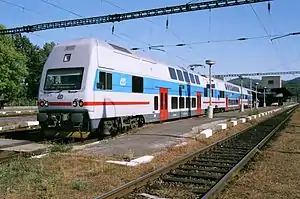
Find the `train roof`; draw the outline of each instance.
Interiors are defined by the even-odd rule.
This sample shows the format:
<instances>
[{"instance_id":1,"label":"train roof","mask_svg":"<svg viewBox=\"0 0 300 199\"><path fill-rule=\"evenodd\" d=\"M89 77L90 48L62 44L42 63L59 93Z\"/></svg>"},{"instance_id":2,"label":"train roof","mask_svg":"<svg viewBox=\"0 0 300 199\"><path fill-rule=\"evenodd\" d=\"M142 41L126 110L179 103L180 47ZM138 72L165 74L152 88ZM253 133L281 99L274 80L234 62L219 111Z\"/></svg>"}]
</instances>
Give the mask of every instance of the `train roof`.
<instances>
[{"instance_id":1,"label":"train roof","mask_svg":"<svg viewBox=\"0 0 300 199\"><path fill-rule=\"evenodd\" d=\"M172 67L172 68L181 70L190 73L199 75L199 78L205 79L206 83L208 81L208 77L207 76L194 71L187 68L169 64L164 62L153 59L149 56L147 56L143 53L139 53L136 51L131 50L124 47L101 40L94 38L81 38L77 39L71 40L58 44L57 46L80 45L96 45L102 47L107 48L114 51L116 50L120 52L130 54L130 56L134 56L135 58L144 60L153 63L166 66L167 67ZM218 84L218 87L224 87L225 90L225 84L230 86L231 87L236 87L240 88L240 86L234 84L223 80L212 77L212 79L213 83ZM243 86L243 91L251 90L244 87ZM162 66L158 66L156 67L160 67ZM219 85L224 84L221 86Z\"/></svg>"}]
</instances>

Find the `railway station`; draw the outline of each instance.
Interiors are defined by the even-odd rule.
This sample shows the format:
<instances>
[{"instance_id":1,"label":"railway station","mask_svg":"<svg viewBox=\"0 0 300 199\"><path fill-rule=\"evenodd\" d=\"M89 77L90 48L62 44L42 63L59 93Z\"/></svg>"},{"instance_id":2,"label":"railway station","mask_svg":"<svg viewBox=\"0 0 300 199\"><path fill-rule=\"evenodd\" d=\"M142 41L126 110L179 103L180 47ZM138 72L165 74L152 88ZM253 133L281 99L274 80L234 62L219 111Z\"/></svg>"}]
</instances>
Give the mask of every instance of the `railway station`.
<instances>
[{"instance_id":1,"label":"railway station","mask_svg":"<svg viewBox=\"0 0 300 199\"><path fill-rule=\"evenodd\" d=\"M299 198L300 179L298 175L299 162L300 104L299 35L297 16L300 2L288 2L277 0L259 0L177 1L172 3L157 1L136 2L132 1L110 0L83 2L44 0L32 2L19 2L12 0L0 1L0 16L3 20L0 26L0 198L95 198L99 199L126 198L156 199L189 198ZM285 170L289 161L289 173Z\"/></svg>"}]
</instances>

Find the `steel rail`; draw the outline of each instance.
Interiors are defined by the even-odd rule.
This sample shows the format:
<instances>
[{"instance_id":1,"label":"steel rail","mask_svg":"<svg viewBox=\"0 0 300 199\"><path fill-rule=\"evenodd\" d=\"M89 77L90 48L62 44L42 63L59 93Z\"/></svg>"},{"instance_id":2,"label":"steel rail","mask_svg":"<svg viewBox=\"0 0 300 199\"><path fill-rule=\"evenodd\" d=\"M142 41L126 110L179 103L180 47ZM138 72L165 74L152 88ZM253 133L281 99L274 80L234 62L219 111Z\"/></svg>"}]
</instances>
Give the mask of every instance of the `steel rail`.
<instances>
[{"instance_id":1,"label":"steel rail","mask_svg":"<svg viewBox=\"0 0 300 199\"><path fill-rule=\"evenodd\" d=\"M245 166L258 151L265 145L267 141L269 141L272 136L284 125L291 116L293 112L297 107L295 107L291 109L293 110L287 113L287 117L276 126L269 134L252 149L245 157L228 172L220 181L205 194L202 198L202 199L206 199L211 198L217 195L230 179Z\"/></svg>"},{"instance_id":2,"label":"steel rail","mask_svg":"<svg viewBox=\"0 0 300 199\"><path fill-rule=\"evenodd\" d=\"M229 137L225 138L207 146L200 149L190 154L188 154L178 160L163 167L153 171L132 181L125 184L109 192L102 194L94 199L105 199L120 198L125 196L129 194L142 187L153 180L157 179L161 176L194 158L200 154L215 148L221 144L226 142L246 132L259 126L262 122L266 121L272 118L267 118L261 122L250 127L244 130ZM292 113L298 106L291 108L287 110L291 110L285 120L283 121L273 129L271 133L270 133L256 146L244 158L233 167L230 171L231 174L238 169L241 169L246 163L245 161L250 159L254 155L258 148L262 147L265 142L276 132L281 125L285 123ZM228 172L208 193L207 191L206 198L210 194L216 193L215 190L220 190L222 183L226 182L225 179L227 180L231 176ZM287 111L285 110L274 114L272 117L273 118Z\"/></svg>"}]
</instances>

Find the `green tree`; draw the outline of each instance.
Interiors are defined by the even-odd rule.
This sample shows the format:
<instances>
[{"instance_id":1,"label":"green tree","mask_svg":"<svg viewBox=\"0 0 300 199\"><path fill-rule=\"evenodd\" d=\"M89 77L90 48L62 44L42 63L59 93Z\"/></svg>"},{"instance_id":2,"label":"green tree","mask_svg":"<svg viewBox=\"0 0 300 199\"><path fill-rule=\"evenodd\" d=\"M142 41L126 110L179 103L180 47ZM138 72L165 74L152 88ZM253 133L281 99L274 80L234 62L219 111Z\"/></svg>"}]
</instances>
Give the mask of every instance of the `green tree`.
<instances>
[{"instance_id":1,"label":"green tree","mask_svg":"<svg viewBox=\"0 0 300 199\"><path fill-rule=\"evenodd\" d=\"M27 96L29 99L33 99L37 97L39 87L40 79L43 67L49 54L53 48L55 44L53 42L49 43L45 43L43 47L41 49L39 46L35 45L32 44L29 39L25 36L19 35L15 35L14 38L15 48L16 46L17 51L21 53L27 57L27 61L26 63L28 70L29 74L27 79L25 80L27 87Z\"/></svg>"},{"instance_id":2,"label":"green tree","mask_svg":"<svg viewBox=\"0 0 300 199\"><path fill-rule=\"evenodd\" d=\"M21 96L24 90L25 85L24 84L27 77L28 73L26 65L27 59L23 54L17 51L15 47L13 37L6 35L1 35L0 38L0 91L4 98L11 101ZM0 24L0 29L6 28Z\"/></svg>"}]
</instances>

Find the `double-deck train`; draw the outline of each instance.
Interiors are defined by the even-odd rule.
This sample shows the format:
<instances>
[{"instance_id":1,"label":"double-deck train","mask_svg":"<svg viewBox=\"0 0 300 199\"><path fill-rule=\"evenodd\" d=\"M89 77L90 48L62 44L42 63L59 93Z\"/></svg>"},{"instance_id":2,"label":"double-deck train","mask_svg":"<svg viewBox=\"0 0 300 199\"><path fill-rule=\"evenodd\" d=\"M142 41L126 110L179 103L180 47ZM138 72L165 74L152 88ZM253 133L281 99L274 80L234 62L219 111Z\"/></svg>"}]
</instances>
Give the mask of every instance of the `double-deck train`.
<instances>
[{"instance_id":1,"label":"double-deck train","mask_svg":"<svg viewBox=\"0 0 300 199\"><path fill-rule=\"evenodd\" d=\"M38 120L45 134L60 132L72 132L76 131L87 132L100 136L107 134L113 135L131 128L135 128L144 124L148 123L201 115L208 109L209 100L208 78L191 70L158 62L141 56L134 52L119 46L92 38L87 38L67 42L55 46L49 56L44 66L40 82L39 95L39 107ZM219 79L212 78L212 105L216 111L225 111L239 109L242 100L246 107L252 103L252 91Z\"/></svg>"}]
</instances>

